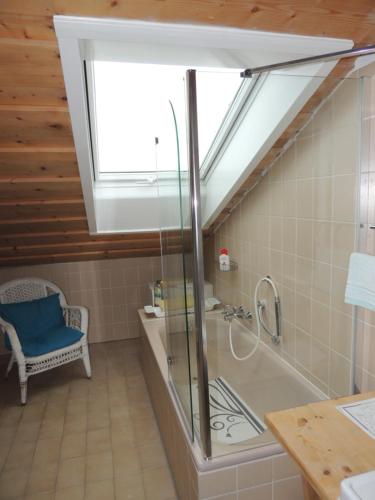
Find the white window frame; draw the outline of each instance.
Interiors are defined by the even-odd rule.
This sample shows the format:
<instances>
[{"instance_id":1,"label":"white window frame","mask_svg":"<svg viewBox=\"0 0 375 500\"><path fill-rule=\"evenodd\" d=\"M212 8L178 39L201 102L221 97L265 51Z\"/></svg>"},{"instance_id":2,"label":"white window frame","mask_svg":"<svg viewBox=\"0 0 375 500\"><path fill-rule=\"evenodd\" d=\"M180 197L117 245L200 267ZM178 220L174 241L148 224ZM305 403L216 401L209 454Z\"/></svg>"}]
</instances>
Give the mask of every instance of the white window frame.
<instances>
[{"instance_id":1,"label":"white window frame","mask_svg":"<svg viewBox=\"0 0 375 500\"><path fill-rule=\"evenodd\" d=\"M213 61L225 53L225 62L230 61L226 67L233 67L233 60L242 62L249 56L249 63L243 63L239 69L255 65L274 62L351 48L353 44L348 40L313 37L254 31L223 27L162 23L103 18L91 18L68 16L54 16L54 22L61 58L76 151L90 233L95 234L108 231L131 232L136 228L140 231L158 229L155 218L145 216L142 222L138 224L136 220L129 221L129 227L120 228L123 222L115 219L119 211L115 206L116 192L100 192L100 187L95 181L92 157L84 67L84 60L86 56L87 42L124 43L147 46L149 50L142 52L143 59L136 62L146 62L150 50L155 57L166 48L170 51L166 56L171 57L171 51L175 51L181 65L181 57L185 58L182 64L189 65L186 61L193 52L204 59L209 53ZM121 210L134 214L141 213L132 204L143 198L148 199L150 215L158 210L158 195L154 183L138 186L136 181L130 187L128 182L127 187L132 196L120 198L122 203L127 203L126 207L122 206ZM98 204L100 200L106 199L106 211L111 213L111 217L107 216L105 224L100 222L103 217ZM239 177L229 187L233 190L240 181ZM212 168L208 171L204 170L205 177L210 179ZM109 220L113 221L113 227L107 227ZM107 182L108 189L113 189L111 182ZM217 66L206 62L203 66ZM114 201L109 210L110 200ZM192 62L191 67L198 66ZM221 195L221 202L225 201Z\"/></svg>"},{"instance_id":2,"label":"white window frame","mask_svg":"<svg viewBox=\"0 0 375 500\"><path fill-rule=\"evenodd\" d=\"M115 181L125 183L134 183L138 185L144 185L153 184L160 180L165 181L175 179L176 173L173 171L157 171L142 172L130 171L107 173L99 172L98 157L98 136L96 123L95 79L94 74L93 61L88 60L84 62L86 70L85 74L88 99L88 112L90 124L90 132L92 148L94 176L96 183L106 183ZM243 79L231 103L229 108L218 127L217 131L207 152L200 166L201 178L205 178L229 136L232 129L251 96L259 79L258 76L252 79ZM180 175L185 176L185 172L182 171ZM186 139L179 136L180 141Z\"/></svg>"}]
</instances>

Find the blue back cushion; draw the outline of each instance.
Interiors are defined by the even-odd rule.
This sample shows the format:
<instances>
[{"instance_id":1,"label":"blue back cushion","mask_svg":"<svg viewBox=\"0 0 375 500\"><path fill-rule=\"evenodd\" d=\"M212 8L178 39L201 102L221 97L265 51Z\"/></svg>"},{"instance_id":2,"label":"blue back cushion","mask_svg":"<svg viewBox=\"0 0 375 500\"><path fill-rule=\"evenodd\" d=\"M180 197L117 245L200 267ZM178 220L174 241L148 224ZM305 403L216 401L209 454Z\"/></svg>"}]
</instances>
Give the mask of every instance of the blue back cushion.
<instances>
[{"instance_id":1,"label":"blue back cushion","mask_svg":"<svg viewBox=\"0 0 375 500\"><path fill-rule=\"evenodd\" d=\"M10 323L15 327L20 343L34 339L42 335L49 330L63 326L65 326L65 322L59 300L59 294L54 294L47 297L35 300L24 302L5 304L0 304L0 316L6 321ZM6 338L6 348L11 349L9 339Z\"/></svg>"}]
</instances>

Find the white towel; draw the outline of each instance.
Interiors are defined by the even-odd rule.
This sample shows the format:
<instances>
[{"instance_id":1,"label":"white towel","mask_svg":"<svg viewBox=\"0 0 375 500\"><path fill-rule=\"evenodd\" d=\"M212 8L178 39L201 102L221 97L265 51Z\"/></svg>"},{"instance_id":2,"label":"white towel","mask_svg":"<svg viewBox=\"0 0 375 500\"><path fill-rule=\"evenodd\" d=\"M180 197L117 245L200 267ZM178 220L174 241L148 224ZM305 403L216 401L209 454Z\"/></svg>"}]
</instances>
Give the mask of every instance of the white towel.
<instances>
[{"instance_id":1,"label":"white towel","mask_svg":"<svg viewBox=\"0 0 375 500\"><path fill-rule=\"evenodd\" d=\"M375 256L359 253L353 253L350 258L349 268L345 296L345 302L350 304L360 306L375 311Z\"/></svg>"}]
</instances>

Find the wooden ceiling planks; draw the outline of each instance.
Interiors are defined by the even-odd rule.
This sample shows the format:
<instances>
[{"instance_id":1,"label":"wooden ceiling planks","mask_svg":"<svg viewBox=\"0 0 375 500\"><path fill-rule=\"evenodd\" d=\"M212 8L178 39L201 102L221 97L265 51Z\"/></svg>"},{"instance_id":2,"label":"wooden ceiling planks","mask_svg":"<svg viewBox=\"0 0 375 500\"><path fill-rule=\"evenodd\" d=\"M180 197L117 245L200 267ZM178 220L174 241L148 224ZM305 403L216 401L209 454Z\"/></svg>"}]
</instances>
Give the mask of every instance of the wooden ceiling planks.
<instances>
[{"instance_id":1,"label":"wooden ceiling planks","mask_svg":"<svg viewBox=\"0 0 375 500\"><path fill-rule=\"evenodd\" d=\"M356 44L375 43L375 5L373 0L264 0L257 1L239 0L165 0L95 0L2 0L0 7L0 265L15 265L153 255L160 254L159 237L157 233L137 233L129 235L90 236L88 230L72 136L60 59L52 19L53 14L100 16L176 22L189 22L309 35L327 36L353 39ZM254 183L263 169L269 166L285 144L305 122L323 97L332 89L333 79L322 86L260 164L255 172L243 185L216 221L222 220ZM172 249L178 249L178 236L171 235L170 244ZM340 64L338 72L346 73L348 67L346 62Z\"/></svg>"}]
</instances>

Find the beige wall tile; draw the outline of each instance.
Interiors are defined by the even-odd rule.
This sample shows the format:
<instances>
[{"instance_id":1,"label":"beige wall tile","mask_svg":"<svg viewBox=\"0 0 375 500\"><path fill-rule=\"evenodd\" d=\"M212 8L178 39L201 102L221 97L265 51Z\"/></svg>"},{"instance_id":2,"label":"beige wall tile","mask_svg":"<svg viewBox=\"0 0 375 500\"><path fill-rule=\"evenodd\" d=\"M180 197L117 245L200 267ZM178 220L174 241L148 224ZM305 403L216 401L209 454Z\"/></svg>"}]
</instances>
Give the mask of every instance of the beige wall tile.
<instances>
[{"instance_id":1,"label":"beige wall tile","mask_svg":"<svg viewBox=\"0 0 375 500\"><path fill-rule=\"evenodd\" d=\"M312 298L315 300L328 305L330 304L331 290L331 267L327 264L322 263L315 260L313 264L312 277Z\"/></svg>"},{"instance_id":2,"label":"beige wall tile","mask_svg":"<svg viewBox=\"0 0 375 500\"><path fill-rule=\"evenodd\" d=\"M351 358L352 343L353 333L352 324L352 320L351 316L349 316L335 310L331 311L331 323L332 327L331 332L331 345L332 349L341 354L347 358Z\"/></svg>"},{"instance_id":3,"label":"beige wall tile","mask_svg":"<svg viewBox=\"0 0 375 500\"><path fill-rule=\"evenodd\" d=\"M311 136L307 136L299 138L301 139L296 142L296 156L295 161L297 168L297 177L301 179L311 179L313 175L315 158L315 153L313 145L313 141Z\"/></svg>"},{"instance_id":4,"label":"beige wall tile","mask_svg":"<svg viewBox=\"0 0 375 500\"><path fill-rule=\"evenodd\" d=\"M284 216L289 217L296 217L297 213L297 180L289 180L284 183L283 211Z\"/></svg>"},{"instance_id":5,"label":"beige wall tile","mask_svg":"<svg viewBox=\"0 0 375 500\"><path fill-rule=\"evenodd\" d=\"M296 316L295 314L296 322L296 326L300 329L307 333L311 333L311 302L310 298L300 294L296 294Z\"/></svg>"},{"instance_id":6,"label":"beige wall tile","mask_svg":"<svg viewBox=\"0 0 375 500\"><path fill-rule=\"evenodd\" d=\"M321 221L314 220L313 233L313 259L321 262L329 264L331 263L332 247L331 237L332 233L332 226L331 222Z\"/></svg>"},{"instance_id":7,"label":"beige wall tile","mask_svg":"<svg viewBox=\"0 0 375 500\"><path fill-rule=\"evenodd\" d=\"M238 493L237 500L272 500L272 484L266 484L268 485L263 485L240 491Z\"/></svg>"},{"instance_id":8,"label":"beige wall tile","mask_svg":"<svg viewBox=\"0 0 375 500\"><path fill-rule=\"evenodd\" d=\"M333 307L338 310L351 316L352 310L352 306L344 302L345 296L345 290L346 284L347 274L346 270L336 268L332 268L332 294L331 298Z\"/></svg>"},{"instance_id":9,"label":"beige wall tile","mask_svg":"<svg viewBox=\"0 0 375 500\"><path fill-rule=\"evenodd\" d=\"M330 309L329 305L323 304L312 300L312 319L311 323L312 327L312 334L313 338L328 346L329 346L330 342Z\"/></svg>"},{"instance_id":10,"label":"beige wall tile","mask_svg":"<svg viewBox=\"0 0 375 500\"><path fill-rule=\"evenodd\" d=\"M350 393L350 361L339 354L331 350L330 365L329 367L330 371L330 386L335 393L340 396L344 396Z\"/></svg>"},{"instance_id":11,"label":"beige wall tile","mask_svg":"<svg viewBox=\"0 0 375 500\"><path fill-rule=\"evenodd\" d=\"M355 225L350 223L333 223L333 261L337 267L348 268L350 254L352 253L355 243Z\"/></svg>"},{"instance_id":12,"label":"beige wall tile","mask_svg":"<svg viewBox=\"0 0 375 500\"><path fill-rule=\"evenodd\" d=\"M313 221L309 220L298 219L297 222L297 245L296 252L298 256L303 257L308 259L312 259L313 255Z\"/></svg>"},{"instance_id":13,"label":"beige wall tile","mask_svg":"<svg viewBox=\"0 0 375 500\"><path fill-rule=\"evenodd\" d=\"M139 336L139 331L135 328L130 328L130 323L138 322L137 309L149 302L149 296L146 284L162 277L158 258L148 257L136 259L119 259L109 260L105 262L99 261L53 264L5 269L0 270L0 278L1 282L16 278L33 276L46 279L56 283L61 287L66 296L69 303L73 305L86 305L89 309L90 317L89 342L99 342L129 338Z\"/></svg>"},{"instance_id":14,"label":"beige wall tile","mask_svg":"<svg viewBox=\"0 0 375 500\"><path fill-rule=\"evenodd\" d=\"M262 484L272 482L272 459L267 459L245 464L238 466L237 471L237 476L238 486L239 490Z\"/></svg>"},{"instance_id":15,"label":"beige wall tile","mask_svg":"<svg viewBox=\"0 0 375 500\"><path fill-rule=\"evenodd\" d=\"M345 175L343 176L335 176L333 184L333 220L340 222L354 222L355 218L356 187L356 175Z\"/></svg>"},{"instance_id":16,"label":"beige wall tile","mask_svg":"<svg viewBox=\"0 0 375 500\"><path fill-rule=\"evenodd\" d=\"M328 385L329 381L329 367L330 357L329 350L328 346L319 342L312 338L312 342L311 349L312 347L311 356L311 370L312 374L326 385Z\"/></svg>"},{"instance_id":17,"label":"beige wall tile","mask_svg":"<svg viewBox=\"0 0 375 500\"><path fill-rule=\"evenodd\" d=\"M232 468L221 469L217 471L213 472L201 473L198 478L199 489L199 493L200 497L206 497L215 496L235 491L236 489L236 470L233 466Z\"/></svg>"},{"instance_id":18,"label":"beige wall tile","mask_svg":"<svg viewBox=\"0 0 375 500\"><path fill-rule=\"evenodd\" d=\"M307 296L311 296L312 277L313 267L313 261L311 260L300 257L296 257L296 276L295 285L296 291Z\"/></svg>"},{"instance_id":19,"label":"beige wall tile","mask_svg":"<svg viewBox=\"0 0 375 500\"><path fill-rule=\"evenodd\" d=\"M325 178L316 178L314 181L314 219L322 221L327 221L331 220L332 214L332 178L327 177Z\"/></svg>"},{"instance_id":20,"label":"beige wall tile","mask_svg":"<svg viewBox=\"0 0 375 500\"><path fill-rule=\"evenodd\" d=\"M294 476L299 474L299 468L290 457L286 454L281 454L283 455L276 456L272 458L273 466L273 472L272 476L274 480L278 480Z\"/></svg>"},{"instance_id":21,"label":"beige wall tile","mask_svg":"<svg viewBox=\"0 0 375 500\"><path fill-rule=\"evenodd\" d=\"M299 364L307 371L311 371L311 336L307 334L302 330L296 327L296 359Z\"/></svg>"},{"instance_id":22,"label":"beige wall tile","mask_svg":"<svg viewBox=\"0 0 375 500\"><path fill-rule=\"evenodd\" d=\"M304 218L313 218L313 179L301 179L297 181L297 217Z\"/></svg>"},{"instance_id":23,"label":"beige wall tile","mask_svg":"<svg viewBox=\"0 0 375 500\"><path fill-rule=\"evenodd\" d=\"M302 483L301 477L292 478L283 480L274 483L273 488L273 500L303 500L303 496Z\"/></svg>"}]
</instances>

